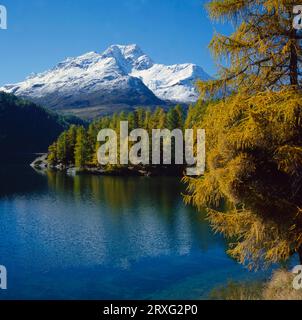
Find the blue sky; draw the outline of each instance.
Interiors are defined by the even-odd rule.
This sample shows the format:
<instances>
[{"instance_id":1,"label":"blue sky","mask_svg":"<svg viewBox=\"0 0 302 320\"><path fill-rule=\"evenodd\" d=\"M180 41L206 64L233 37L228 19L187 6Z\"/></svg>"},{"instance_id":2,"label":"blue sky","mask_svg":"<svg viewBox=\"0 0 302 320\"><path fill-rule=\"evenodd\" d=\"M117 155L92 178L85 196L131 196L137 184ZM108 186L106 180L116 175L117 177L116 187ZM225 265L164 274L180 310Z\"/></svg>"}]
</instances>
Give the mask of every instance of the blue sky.
<instances>
[{"instance_id":1,"label":"blue sky","mask_svg":"<svg viewBox=\"0 0 302 320\"><path fill-rule=\"evenodd\" d=\"M0 30L0 85L22 81L29 73L45 71L67 57L79 55L89 51L101 52L112 44L124 44L137 43L155 62L169 64L190 62L198 64L204 68L209 74L214 75L216 71L215 64L208 49L208 45L214 31L226 33L230 31L229 26L211 22L204 8L206 1L202 0L41 0L0 0L0 4L5 5L8 12L8 30Z\"/></svg>"}]
</instances>

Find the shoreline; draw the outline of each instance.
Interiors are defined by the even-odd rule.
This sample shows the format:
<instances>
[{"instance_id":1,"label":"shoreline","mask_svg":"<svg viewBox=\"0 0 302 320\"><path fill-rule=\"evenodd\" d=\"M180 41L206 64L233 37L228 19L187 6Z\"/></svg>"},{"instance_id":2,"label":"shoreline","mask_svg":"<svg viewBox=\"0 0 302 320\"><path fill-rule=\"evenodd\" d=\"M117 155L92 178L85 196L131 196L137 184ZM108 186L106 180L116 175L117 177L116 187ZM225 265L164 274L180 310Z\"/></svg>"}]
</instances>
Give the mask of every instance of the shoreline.
<instances>
[{"instance_id":1,"label":"shoreline","mask_svg":"<svg viewBox=\"0 0 302 320\"><path fill-rule=\"evenodd\" d=\"M33 169L41 171L52 170L57 171L64 172L69 175L73 175L88 174L104 176L135 176L148 177L169 176L182 177L185 170L183 166L155 166L146 168L142 166L127 166L114 168L109 170L104 168L92 166L90 167L78 168L71 164L69 165L58 164L54 165L50 165L47 160L48 153L44 153L34 160L30 165Z\"/></svg>"}]
</instances>

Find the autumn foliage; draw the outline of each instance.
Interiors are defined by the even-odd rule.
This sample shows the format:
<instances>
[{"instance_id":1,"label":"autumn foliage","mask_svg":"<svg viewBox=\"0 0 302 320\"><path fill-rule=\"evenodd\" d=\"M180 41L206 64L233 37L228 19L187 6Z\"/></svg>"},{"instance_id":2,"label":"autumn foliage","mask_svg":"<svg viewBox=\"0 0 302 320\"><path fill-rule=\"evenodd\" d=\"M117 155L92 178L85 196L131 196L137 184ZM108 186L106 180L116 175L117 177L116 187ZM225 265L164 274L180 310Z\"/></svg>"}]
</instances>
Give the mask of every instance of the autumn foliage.
<instances>
[{"instance_id":1,"label":"autumn foliage","mask_svg":"<svg viewBox=\"0 0 302 320\"><path fill-rule=\"evenodd\" d=\"M194 179L187 177L188 191L185 199L199 208L207 208L208 218L214 230L223 234L230 240L229 254L242 263L254 268L289 259L293 254L298 253L302 262L302 102L300 66L302 61L301 48L301 36L292 26L294 1L262 0L254 1L212 0L208 5L211 18L222 20L232 20L235 26L235 31L227 36L216 34L210 45L217 59L227 62L225 67L221 67L219 77L209 82L200 83L202 97L224 90L225 98L218 102L214 102L206 107L198 126L206 129L207 169L205 175Z\"/></svg>"}]
</instances>

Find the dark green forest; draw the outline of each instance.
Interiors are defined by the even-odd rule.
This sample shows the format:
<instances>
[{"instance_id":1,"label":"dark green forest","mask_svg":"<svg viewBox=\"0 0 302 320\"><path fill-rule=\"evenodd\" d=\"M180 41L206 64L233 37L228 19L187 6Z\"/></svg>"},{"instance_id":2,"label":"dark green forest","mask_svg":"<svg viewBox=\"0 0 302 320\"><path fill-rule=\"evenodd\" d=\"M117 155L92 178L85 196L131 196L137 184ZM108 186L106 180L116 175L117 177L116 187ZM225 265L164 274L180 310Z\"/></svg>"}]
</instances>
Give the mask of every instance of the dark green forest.
<instances>
[{"instance_id":1,"label":"dark green forest","mask_svg":"<svg viewBox=\"0 0 302 320\"><path fill-rule=\"evenodd\" d=\"M11 94L0 92L0 147L3 153L2 156L9 153L19 154L20 153L24 153L45 152L50 144L57 138L60 133L68 128L72 124L77 124L86 125L83 121L75 117L65 117L49 111L35 104L19 98Z\"/></svg>"}]
</instances>

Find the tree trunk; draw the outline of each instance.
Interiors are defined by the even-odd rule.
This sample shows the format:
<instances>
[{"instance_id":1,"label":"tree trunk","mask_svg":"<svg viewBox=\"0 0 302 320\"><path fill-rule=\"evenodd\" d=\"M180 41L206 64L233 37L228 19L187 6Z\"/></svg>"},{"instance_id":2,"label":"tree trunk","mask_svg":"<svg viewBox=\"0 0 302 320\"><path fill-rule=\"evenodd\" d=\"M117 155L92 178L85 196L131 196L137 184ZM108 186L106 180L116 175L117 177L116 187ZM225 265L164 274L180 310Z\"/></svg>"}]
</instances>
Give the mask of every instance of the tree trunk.
<instances>
[{"instance_id":1,"label":"tree trunk","mask_svg":"<svg viewBox=\"0 0 302 320\"><path fill-rule=\"evenodd\" d=\"M290 84L294 86L298 86L298 59L297 48L296 31L294 28L291 32L290 40L291 40L290 60L290 66L289 64L290 74Z\"/></svg>"},{"instance_id":2,"label":"tree trunk","mask_svg":"<svg viewBox=\"0 0 302 320\"><path fill-rule=\"evenodd\" d=\"M301 266L302 264L302 245L297 251L299 256L300 264Z\"/></svg>"}]
</instances>

